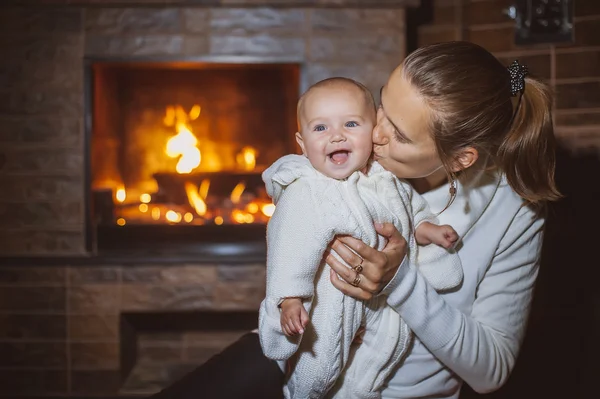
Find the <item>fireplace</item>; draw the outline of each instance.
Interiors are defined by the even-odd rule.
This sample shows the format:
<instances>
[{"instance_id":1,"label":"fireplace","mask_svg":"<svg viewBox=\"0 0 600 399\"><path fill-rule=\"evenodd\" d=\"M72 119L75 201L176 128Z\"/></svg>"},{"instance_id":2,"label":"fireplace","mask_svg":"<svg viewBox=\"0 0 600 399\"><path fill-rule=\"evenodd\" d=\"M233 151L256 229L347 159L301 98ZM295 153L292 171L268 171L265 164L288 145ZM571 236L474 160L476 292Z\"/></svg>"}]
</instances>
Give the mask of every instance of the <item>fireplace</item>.
<instances>
[{"instance_id":1,"label":"fireplace","mask_svg":"<svg viewBox=\"0 0 600 399\"><path fill-rule=\"evenodd\" d=\"M264 188L260 173L282 155L295 151L294 139L296 103L299 93L299 63L241 63L174 61L165 62L130 60L87 60L89 173L89 246L98 252L143 249L199 252L216 243L241 243L264 242L264 229L274 208Z\"/></svg>"}]
</instances>

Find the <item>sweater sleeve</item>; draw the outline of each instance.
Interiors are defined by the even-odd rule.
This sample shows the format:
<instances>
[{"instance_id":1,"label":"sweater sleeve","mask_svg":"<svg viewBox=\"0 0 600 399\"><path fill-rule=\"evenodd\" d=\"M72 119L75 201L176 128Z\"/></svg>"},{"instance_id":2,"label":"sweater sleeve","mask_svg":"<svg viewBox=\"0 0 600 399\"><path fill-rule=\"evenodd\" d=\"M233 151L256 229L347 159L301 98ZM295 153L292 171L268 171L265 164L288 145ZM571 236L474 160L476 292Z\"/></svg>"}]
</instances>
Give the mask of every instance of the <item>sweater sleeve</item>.
<instances>
[{"instance_id":1,"label":"sweater sleeve","mask_svg":"<svg viewBox=\"0 0 600 399\"><path fill-rule=\"evenodd\" d=\"M543 219L533 217L524 206L517 214L501 240L491 264L480 282L470 314L466 314L447 303L412 266L404 264L395 278L398 285L386 287L390 291L388 302L400 315L421 341L435 356L479 393L492 392L504 384L513 368L523 339L532 298L533 290L538 271L538 261L542 238Z\"/></svg>"},{"instance_id":2,"label":"sweater sleeve","mask_svg":"<svg viewBox=\"0 0 600 399\"><path fill-rule=\"evenodd\" d=\"M409 197L412 213L414 229L416 229L420 223L427 221L438 225L438 221L436 217L431 211L429 206L426 200L418 193L412 188L409 183L400 180L399 182L407 192Z\"/></svg>"},{"instance_id":3,"label":"sweater sleeve","mask_svg":"<svg viewBox=\"0 0 600 399\"><path fill-rule=\"evenodd\" d=\"M279 305L283 299L290 297L304 298L303 304L309 313L314 291L314 280L327 246L333 238L332 231L321 228L316 208L311 198L311 186L302 180L298 180L285 189L278 200L275 212L269 222L267 230L267 278L266 297L261 304L259 312L259 335L264 354L269 358L276 360L285 360L294 354L300 342L301 337L286 337L281 328Z\"/></svg>"}]
</instances>

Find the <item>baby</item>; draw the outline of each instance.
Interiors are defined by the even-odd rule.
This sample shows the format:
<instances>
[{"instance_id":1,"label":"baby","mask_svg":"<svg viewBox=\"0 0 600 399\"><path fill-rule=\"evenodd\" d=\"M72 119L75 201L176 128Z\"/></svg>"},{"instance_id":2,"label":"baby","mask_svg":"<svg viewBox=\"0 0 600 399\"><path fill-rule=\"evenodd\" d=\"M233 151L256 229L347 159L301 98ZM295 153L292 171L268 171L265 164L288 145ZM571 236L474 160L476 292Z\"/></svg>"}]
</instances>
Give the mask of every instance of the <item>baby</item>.
<instances>
[{"instance_id":1,"label":"baby","mask_svg":"<svg viewBox=\"0 0 600 399\"><path fill-rule=\"evenodd\" d=\"M259 333L263 350L267 357L279 361L282 368L289 367L284 392L285 398L380 398L379 392L389 373L405 355L411 340L411 331L381 296L362 302L343 294L329 282L330 269L322 259L327 247L336 235L351 235L380 250L386 245L385 240L375 232L374 223L391 222L407 240L409 259L436 290L446 290L457 286L462 280L462 268L457 255L444 249L454 245L459 235L449 226L438 226L425 201L409 185L371 160L373 129L376 123L376 108L371 92L361 84L347 78L330 78L313 85L299 100L297 109L299 129L295 136L304 154L283 156L262 174L276 208L267 228L267 294L260 307ZM360 327L365 327L361 345L351 345ZM354 265L357 285L360 281L361 265ZM417 249L417 244L428 246Z\"/></svg>"}]
</instances>

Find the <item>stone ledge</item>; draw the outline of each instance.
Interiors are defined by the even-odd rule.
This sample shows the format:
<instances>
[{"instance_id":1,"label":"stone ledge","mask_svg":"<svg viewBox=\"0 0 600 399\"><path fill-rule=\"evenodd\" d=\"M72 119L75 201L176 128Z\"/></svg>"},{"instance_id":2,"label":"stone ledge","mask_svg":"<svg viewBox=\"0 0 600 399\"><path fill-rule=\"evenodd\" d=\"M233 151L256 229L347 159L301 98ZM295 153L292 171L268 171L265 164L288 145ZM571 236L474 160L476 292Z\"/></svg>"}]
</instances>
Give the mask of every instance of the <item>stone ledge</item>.
<instances>
[{"instance_id":1,"label":"stone ledge","mask_svg":"<svg viewBox=\"0 0 600 399\"><path fill-rule=\"evenodd\" d=\"M193 7L275 7L279 8L296 7L331 8L395 8L418 7L422 0L5 0L5 5L10 6L28 7L32 6L47 7L158 7L174 7L178 6Z\"/></svg>"}]
</instances>

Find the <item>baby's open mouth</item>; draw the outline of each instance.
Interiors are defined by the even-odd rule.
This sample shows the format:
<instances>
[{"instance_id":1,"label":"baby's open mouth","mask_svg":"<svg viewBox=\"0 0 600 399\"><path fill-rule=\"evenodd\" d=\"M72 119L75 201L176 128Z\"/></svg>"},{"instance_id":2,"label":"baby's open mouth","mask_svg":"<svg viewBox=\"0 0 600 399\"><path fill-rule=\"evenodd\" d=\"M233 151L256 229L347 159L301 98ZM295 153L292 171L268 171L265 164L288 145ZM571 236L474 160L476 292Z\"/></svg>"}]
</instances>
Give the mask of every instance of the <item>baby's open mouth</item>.
<instances>
[{"instance_id":1,"label":"baby's open mouth","mask_svg":"<svg viewBox=\"0 0 600 399\"><path fill-rule=\"evenodd\" d=\"M350 152L351 151L345 150L340 150L332 152L328 155L330 159L334 164L339 165L345 163L348 159Z\"/></svg>"}]
</instances>

